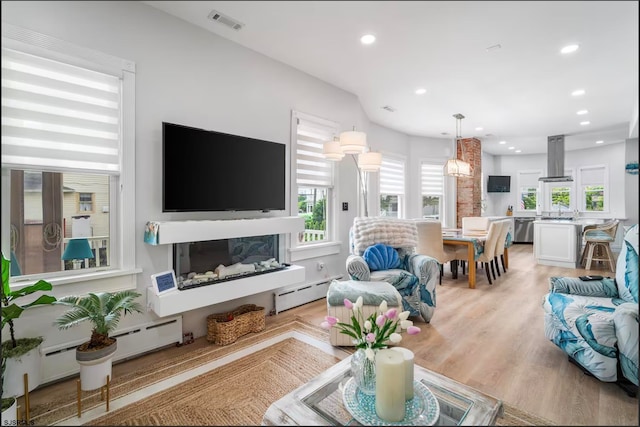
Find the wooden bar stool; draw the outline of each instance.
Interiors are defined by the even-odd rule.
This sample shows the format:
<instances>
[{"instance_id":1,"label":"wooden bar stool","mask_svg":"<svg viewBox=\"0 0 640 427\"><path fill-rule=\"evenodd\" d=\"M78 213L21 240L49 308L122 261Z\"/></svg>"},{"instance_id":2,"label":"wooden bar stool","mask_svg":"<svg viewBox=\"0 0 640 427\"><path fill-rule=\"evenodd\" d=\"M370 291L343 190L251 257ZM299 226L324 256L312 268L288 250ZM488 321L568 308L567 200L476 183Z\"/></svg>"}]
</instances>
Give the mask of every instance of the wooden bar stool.
<instances>
[{"instance_id":1,"label":"wooden bar stool","mask_svg":"<svg viewBox=\"0 0 640 427\"><path fill-rule=\"evenodd\" d=\"M611 221L591 228L585 229L583 236L585 243L585 247L581 259L581 263L586 263L585 268L589 270L593 261L602 262L608 262L612 272L615 272L615 260L611 251L610 244L615 241L616 232L619 224L619 220L613 220Z\"/></svg>"}]
</instances>

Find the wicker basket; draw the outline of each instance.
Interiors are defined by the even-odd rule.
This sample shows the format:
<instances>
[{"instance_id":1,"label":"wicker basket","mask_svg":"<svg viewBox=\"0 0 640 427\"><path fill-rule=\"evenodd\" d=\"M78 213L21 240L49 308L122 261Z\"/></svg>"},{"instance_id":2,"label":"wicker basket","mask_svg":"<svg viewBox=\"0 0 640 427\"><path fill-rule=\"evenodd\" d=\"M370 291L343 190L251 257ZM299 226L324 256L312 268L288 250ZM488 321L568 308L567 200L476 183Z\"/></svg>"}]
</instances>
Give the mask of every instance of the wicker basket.
<instances>
[{"instance_id":1,"label":"wicker basket","mask_svg":"<svg viewBox=\"0 0 640 427\"><path fill-rule=\"evenodd\" d=\"M264 307L260 307L253 304L245 304L230 312L209 315L207 318L207 340L217 345L227 345L233 343L240 337L251 332L258 332L265 329L265 320Z\"/></svg>"}]
</instances>

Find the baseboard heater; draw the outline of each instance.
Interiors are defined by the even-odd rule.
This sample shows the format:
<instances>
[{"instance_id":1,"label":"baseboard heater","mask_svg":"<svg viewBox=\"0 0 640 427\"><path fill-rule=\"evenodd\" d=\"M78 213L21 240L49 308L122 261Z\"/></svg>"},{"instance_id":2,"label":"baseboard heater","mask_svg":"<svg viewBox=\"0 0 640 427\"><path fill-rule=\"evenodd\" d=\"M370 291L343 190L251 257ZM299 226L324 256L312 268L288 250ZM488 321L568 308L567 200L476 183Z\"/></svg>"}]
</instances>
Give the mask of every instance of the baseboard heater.
<instances>
[{"instance_id":1,"label":"baseboard heater","mask_svg":"<svg viewBox=\"0 0 640 427\"><path fill-rule=\"evenodd\" d=\"M291 287L279 289L274 294L275 301L274 305L276 314L289 309L326 297L328 287L332 280L342 278L342 275L337 275L319 281L301 284Z\"/></svg>"},{"instance_id":2,"label":"baseboard heater","mask_svg":"<svg viewBox=\"0 0 640 427\"><path fill-rule=\"evenodd\" d=\"M146 352L169 345L182 342L182 316L176 316L169 318L163 318L156 321L117 330L111 336L118 339L118 348L114 356L114 362L140 355ZM86 339L66 343L42 349L42 372L41 385L73 375L79 374L79 366L75 359L75 348L88 340Z\"/></svg>"}]
</instances>

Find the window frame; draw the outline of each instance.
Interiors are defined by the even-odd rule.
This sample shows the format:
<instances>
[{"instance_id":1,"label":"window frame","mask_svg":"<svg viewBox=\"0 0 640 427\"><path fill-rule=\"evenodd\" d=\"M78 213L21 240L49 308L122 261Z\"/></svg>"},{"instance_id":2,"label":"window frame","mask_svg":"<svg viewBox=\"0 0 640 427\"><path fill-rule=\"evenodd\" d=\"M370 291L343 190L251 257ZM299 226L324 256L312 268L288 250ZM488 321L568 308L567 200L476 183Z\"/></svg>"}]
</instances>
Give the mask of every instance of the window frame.
<instances>
[{"instance_id":1,"label":"window frame","mask_svg":"<svg viewBox=\"0 0 640 427\"><path fill-rule=\"evenodd\" d=\"M405 218L406 216L407 174L408 166L406 157L394 153L382 152L382 165L387 160L399 163L402 165L403 180L402 187L402 194L395 193L383 192L382 187L383 172L382 167L378 172L378 185L377 206L378 214L382 215L381 202L381 198L384 196L397 196L398 200L398 207L397 218ZM397 217L389 217L393 219Z\"/></svg>"},{"instance_id":2,"label":"window frame","mask_svg":"<svg viewBox=\"0 0 640 427\"><path fill-rule=\"evenodd\" d=\"M289 241L289 261L293 262L321 256L336 254L340 252L341 243L338 239L337 214L338 205L336 199L335 183L339 177L335 162L331 162L332 185L326 186L320 186L316 188L327 188L326 208L326 220L325 239L321 241L299 242L297 234L290 232ZM291 156L290 167L290 211L293 216L298 216L298 190L296 157L297 145L297 135L298 119L312 122L328 129L331 137L339 134L340 127L338 123L324 118L294 110L291 110L290 149ZM315 188L311 185L304 185L300 187Z\"/></svg>"},{"instance_id":3,"label":"window frame","mask_svg":"<svg viewBox=\"0 0 640 427\"><path fill-rule=\"evenodd\" d=\"M103 290L130 288L135 288L135 274L140 273L141 269L136 267L135 245L125 244L130 236L135 236L135 216L123 213L135 211L135 79L136 67L133 61L122 59L10 24L2 24L2 46L11 49L118 77L120 82L120 125L119 152L120 174L109 176L110 195L109 207L110 213L110 266L83 270L72 270L20 276L10 281L18 287L26 286L40 279L44 278L60 289L67 289L69 293L79 289L91 291L98 287ZM2 211L2 222L0 226L3 231L1 244L3 253L10 253L9 233L4 232L10 229L10 207L3 202ZM10 168L2 164L2 191L10 194ZM59 171L33 167L38 170L58 172ZM110 281L105 279L119 276L121 279ZM71 285L71 288L58 285Z\"/></svg>"},{"instance_id":4,"label":"window frame","mask_svg":"<svg viewBox=\"0 0 640 427\"><path fill-rule=\"evenodd\" d=\"M609 169L607 164L598 164L596 165L589 165L578 167L577 174L578 178L577 193L578 204L577 209L580 213L589 214L602 214L610 212L610 195L611 191L609 185ZM601 211L586 210L586 186L597 186L599 185L603 186L603 210ZM591 182L585 183L586 180L585 175L587 175L586 171L592 171L595 170L602 170L602 183L599 184Z\"/></svg>"},{"instance_id":5,"label":"window frame","mask_svg":"<svg viewBox=\"0 0 640 427\"><path fill-rule=\"evenodd\" d=\"M535 170L525 170L517 171L516 177L517 187L517 195L516 212L529 213L537 211L536 207L542 203L540 191L540 185L538 180L542 175L542 170L537 169ZM536 200L536 206L532 209L524 209L520 208L520 204L522 201L522 193L524 187L530 189L535 188ZM535 182L535 187L533 184Z\"/></svg>"},{"instance_id":6,"label":"window frame","mask_svg":"<svg viewBox=\"0 0 640 427\"><path fill-rule=\"evenodd\" d=\"M420 196L419 200L420 218L424 218L423 213L423 199L425 196L432 197L439 197L438 221L443 222L445 213L446 193L447 195L446 186L446 178L443 173L442 164L444 162L437 162L426 160L422 160L419 162L420 180L419 192ZM437 170L442 174L442 193L438 194L434 193L427 193L423 192L423 181L425 178L423 175L423 165L433 166L434 171Z\"/></svg>"}]
</instances>

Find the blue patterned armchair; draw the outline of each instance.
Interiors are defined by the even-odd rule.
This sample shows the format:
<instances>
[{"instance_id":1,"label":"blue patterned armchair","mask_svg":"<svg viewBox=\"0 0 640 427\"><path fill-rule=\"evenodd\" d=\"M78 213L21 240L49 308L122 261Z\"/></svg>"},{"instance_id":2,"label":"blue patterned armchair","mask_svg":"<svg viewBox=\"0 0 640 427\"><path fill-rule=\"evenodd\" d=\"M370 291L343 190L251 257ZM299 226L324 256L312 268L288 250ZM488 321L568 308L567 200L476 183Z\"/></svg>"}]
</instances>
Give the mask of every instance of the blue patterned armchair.
<instances>
[{"instance_id":1,"label":"blue patterned armchair","mask_svg":"<svg viewBox=\"0 0 640 427\"><path fill-rule=\"evenodd\" d=\"M626 232L621 250L617 262L615 279L605 278L595 281L583 281L578 278L558 277L550 277L550 292L544 297L543 306L545 313L545 336L569 355L569 360L581 367L584 371L605 382L616 382L633 397L637 392L638 382L638 346L639 340L638 305L638 226L637 223Z\"/></svg>"},{"instance_id":2,"label":"blue patterned armchair","mask_svg":"<svg viewBox=\"0 0 640 427\"><path fill-rule=\"evenodd\" d=\"M417 230L415 221L400 219L380 217L356 217L349 236L351 254L347 259L346 264L347 272L352 280L363 281L384 281L394 286L402 296L403 310L409 311L411 316L421 316L427 324L432 318L436 304L435 288L440 274L439 264L434 258L414 253L417 242ZM397 253L397 258L391 259L386 258L375 263L373 254L382 245L394 248ZM387 267L384 263L390 263Z\"/></svg>"}]
</instances>

